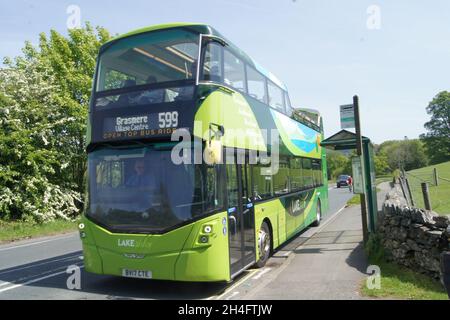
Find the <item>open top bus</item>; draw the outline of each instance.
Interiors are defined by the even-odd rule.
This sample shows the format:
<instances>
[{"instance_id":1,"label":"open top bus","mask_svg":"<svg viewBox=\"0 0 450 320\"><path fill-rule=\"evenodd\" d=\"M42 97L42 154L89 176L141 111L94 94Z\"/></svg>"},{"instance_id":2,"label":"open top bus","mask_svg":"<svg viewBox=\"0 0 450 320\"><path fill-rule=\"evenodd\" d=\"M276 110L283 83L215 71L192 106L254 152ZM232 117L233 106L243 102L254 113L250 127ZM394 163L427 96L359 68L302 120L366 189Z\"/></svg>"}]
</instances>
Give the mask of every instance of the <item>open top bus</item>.
<instances>
[{"instance_id":1,"label":"open top bus","mask_svg":"<svg viewBox=\"0 0 450 320\"><path fill-rule=\"evenodd\" d=\"M86 272L131 277L186 281L229 281L251 265L262 267L276 248L311 224L319 224L323 212L328 206L328 195L325 151L319 146L323 136L323 122L319 112L309 109L295 109L291 106L287 89L275 76L260 66L213 28L207 25L182 23L161 25L138 30L119 37L103 45L99 53L89 113L87 137L88 171L88 189L85 211L80 227Z\"/></svg>"}]
</instances>

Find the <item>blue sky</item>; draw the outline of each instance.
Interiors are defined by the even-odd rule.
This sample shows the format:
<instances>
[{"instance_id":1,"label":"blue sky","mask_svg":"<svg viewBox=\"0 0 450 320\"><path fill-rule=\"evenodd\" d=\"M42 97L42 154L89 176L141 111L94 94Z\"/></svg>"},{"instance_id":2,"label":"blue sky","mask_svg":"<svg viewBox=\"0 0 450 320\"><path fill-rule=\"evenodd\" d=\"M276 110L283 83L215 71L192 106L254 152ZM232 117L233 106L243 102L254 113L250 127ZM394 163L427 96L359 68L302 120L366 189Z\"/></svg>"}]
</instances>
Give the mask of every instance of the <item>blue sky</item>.
<instances>
[{"instance_id":1,"label":"blue sky","mask_svg":"<svg viewBox=\"0 0 450 320\"><path fill-rule=\"evenodd\" d=\"M203 22L213 26L262 65L280 78L288 87L293 105L318 109L324 115L326 135L331 135L339 130L339 105L351 103L353 94L360 95L363 133L377 143L390 139L416 138L425 131L423 125L428 119L425 108L434 95L443 90L450 90L450 2L446 0L423 1L399 0L349 0L343 1L307 0L227 0L105 1L56 1L17 1L0 2L0 57L18 55L26 39L36 44L39 32L47 32L53 28L65 34L67 17L66 8L72 4L80 6L82 22L89 21L94 25L104 26L112 33L123 33L143 26L176 21ZM370 5L376 5L380 10L380 29L369 29L366 21L374 16L367 12Z\"/></svg>"}]
</instances>

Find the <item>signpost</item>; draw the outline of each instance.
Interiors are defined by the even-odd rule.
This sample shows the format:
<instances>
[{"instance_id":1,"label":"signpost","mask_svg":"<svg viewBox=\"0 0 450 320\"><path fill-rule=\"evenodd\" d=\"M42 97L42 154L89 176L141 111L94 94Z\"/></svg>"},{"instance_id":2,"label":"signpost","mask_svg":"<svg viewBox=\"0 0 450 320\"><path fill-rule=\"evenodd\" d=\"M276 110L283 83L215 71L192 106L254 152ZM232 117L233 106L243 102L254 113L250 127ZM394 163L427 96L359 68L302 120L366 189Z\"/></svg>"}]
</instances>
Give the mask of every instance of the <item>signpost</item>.
<instances>
[{"instance_id":1,"label":"signpost","mask_svg":"<svg viewBox=\"0 0 450 320\"><path fill-rule=\"evenodd\" d=\"M352 104L350 105L344 105L340 106L340 114L341 128L344 129L355 128L355 118L354 105Z\"/></svg>"},{"instance_id":2,"label":"signpost","mask_svg":"<svg viewBox=\"0 0 450 320\"><path fill-rule=\"evenodd\" d=\"M364 176L362 161L361 157L353 157L352 160L352 164L353 184L353 190L354 194L361 194L365 192L365 188L364 179L363 174Z\"/></svg>"},{"instance_id":3,"label":"signpost","mask_svg":"<svg viewBox=\"0 0 450 320\"><path fill-rule=\"evenodd\" d=\"M359 107L359 97L355 95L353 98L354 118L355 122L356 144L357 155L362 159L364 159L363 151L362 138L360 122ZM362 223L363 239L365 245L368 240L368 229L367 214L367 210L366 197L365 192L361 193L360 194L361 209L362 219Z\"/></svg>"},{"instance_id":4,"label":"signpost","mask_svg":"<svg viewBox=\"0 0 450 320\"><path fill-rule=\"evenodd\" d=\"M321 142L321 146L334 150L349 150L356 149L358 155L352 161L354 193L360 195L361 211L362 227L364 243L367 243L369 232L376 232L377 209L377 194L375 180L375 168L374 161L373 146L369 138L361 136L361 130L359 108L359 100L358 96L353 96L353 104L340 106L341 122L342 130ZM355 128L355 133L348 131L347 128Z\"/></svg>"}]
</instances>

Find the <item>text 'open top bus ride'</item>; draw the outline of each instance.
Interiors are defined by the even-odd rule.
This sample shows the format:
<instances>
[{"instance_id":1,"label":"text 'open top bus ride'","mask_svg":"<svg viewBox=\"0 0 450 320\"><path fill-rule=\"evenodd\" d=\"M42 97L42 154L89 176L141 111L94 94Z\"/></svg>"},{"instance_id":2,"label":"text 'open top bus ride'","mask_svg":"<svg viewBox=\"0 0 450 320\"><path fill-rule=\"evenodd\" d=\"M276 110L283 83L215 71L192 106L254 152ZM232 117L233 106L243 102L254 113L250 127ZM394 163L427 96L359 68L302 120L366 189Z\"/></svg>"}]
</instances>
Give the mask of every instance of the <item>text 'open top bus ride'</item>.
<instances>
[{"instance_id":1,"label":"text 'open top bus ride'","mask_svg":"<svg viewBox=\"0 0 450 320\"><path fill-rule=\"evenodd\" d=\"M275 77L264 69L209 25L180 23L154 26L121 36L103 45L99 54L89 114L87 137L88 169L88 189L85 212L80 228L86 271L99 274L183 281L229 281L251 265L263 266L274 249L306 227L320 222L321 214L328 207L328 195L325 152L319 145L324 136L322 118L317 111L292 109L286 87ZM277 166L262 161L262 155L270 160L275 153L275 143L277 152ZM190 141L182 141L180 132L188 136ZM174 155L181 155L174 162Z\"/></svg>"}]
</instances>

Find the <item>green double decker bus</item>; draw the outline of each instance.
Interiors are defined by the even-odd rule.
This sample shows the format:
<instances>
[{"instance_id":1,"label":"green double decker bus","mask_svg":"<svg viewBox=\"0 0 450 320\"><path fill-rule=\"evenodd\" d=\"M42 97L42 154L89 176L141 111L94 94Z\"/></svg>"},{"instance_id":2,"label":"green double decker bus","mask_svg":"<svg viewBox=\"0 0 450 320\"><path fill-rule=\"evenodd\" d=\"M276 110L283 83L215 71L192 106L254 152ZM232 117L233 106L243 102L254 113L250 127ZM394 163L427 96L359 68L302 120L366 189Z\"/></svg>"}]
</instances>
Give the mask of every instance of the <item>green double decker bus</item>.
<instances>
[{"instance_id":1,"label":"green double decker bus","mask_svg":"<svg viewBox=\"0 0 450 320\"><path fill-rule=\"evenodd\" d=\"M92 273L139 278L185 281L229 281L251 266L262 267L276 248L312 224L318 225L328 205L328 195L325 151L319 146L323 138L323 120L318 112L310 109L296 109L291 106L287 87L209 25L178 23L148 27L118 37L102 46L99 53L89 113L87 134L88 182L85 210L79 229L83 247L85 270Z\"/></svg>"}]
</instances>

